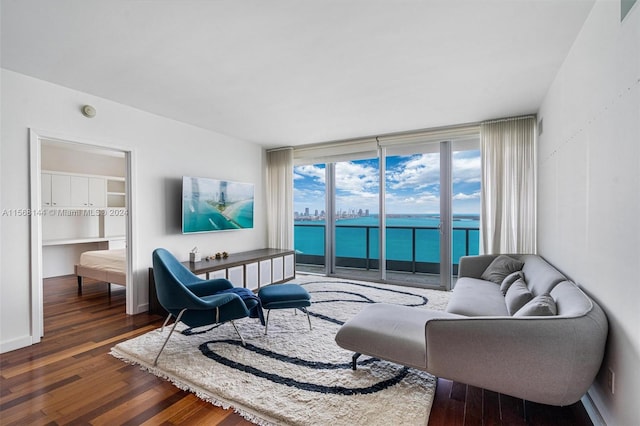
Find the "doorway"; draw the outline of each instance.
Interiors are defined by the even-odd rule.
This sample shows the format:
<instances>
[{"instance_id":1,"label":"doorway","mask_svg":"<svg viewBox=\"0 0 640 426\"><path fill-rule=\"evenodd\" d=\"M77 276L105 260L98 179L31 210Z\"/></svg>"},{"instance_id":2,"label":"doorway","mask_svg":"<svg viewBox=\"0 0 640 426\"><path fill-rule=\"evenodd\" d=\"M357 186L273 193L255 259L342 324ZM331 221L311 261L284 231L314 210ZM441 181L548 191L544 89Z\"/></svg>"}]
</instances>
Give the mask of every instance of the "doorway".
<instances>
[{"instance_id":1,"label":"doorway","mask_svg":"<svg viewBox=\"0 0 640 426\"><path fill-rule=\"evenodd\" d=\"M132 232L133 224L132 198L133 150L81 139L30 130L31 224L31 268L32 343L37 343L44 334L44 312L43 289L44 278L49 276L74 274L73 267L81 251L119 246L125 261L123 266L126 300L126 314L134 314L136 303L135 283L132 279L134 256Z\"/></svg>"}]
</instances>

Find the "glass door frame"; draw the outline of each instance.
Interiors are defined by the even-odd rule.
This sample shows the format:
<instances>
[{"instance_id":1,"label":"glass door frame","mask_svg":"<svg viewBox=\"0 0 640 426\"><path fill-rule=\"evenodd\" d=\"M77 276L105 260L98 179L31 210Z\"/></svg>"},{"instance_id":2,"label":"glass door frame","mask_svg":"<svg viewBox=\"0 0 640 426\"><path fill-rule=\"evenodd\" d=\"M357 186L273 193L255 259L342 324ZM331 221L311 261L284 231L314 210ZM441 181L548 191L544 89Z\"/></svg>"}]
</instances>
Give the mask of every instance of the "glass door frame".
<instances>
[{"instance_id":1,"label":"glass door frame","mask_svg":"<svg viewBox=\"0 0 640 426\"><path fill-rule=\"evenodd\" d=\"M439 226L440 244L440 284L437 288L451 290L453 269L452 260L452 147L451 141L440 141L439 145L440 175L440 210L439 214L440 220ZM387 148L381 145L378 150L380 175L379 192L379 222L380 236L379 240L380 266L380 279L387 282L386 269L386 167Z\"/></svg>"},{"instance_id":2,"label":"glass door frame","mask_svg":"<svg viewBox=\"0 0 640 426\"><path fill-rule=\"evenodd\" d=\"M453 198L452 189L452 145L450 141L442 141L440 144L440 240L440 286L447 290L451 290L453 269L452 258L452 215L452 202Z\"/></svg>"},{"instance_id":3,"label":"glass door frame","mask_svg":"<svg viewBox=\"0 0 640 426\"><path fill-rule=\"evenodd\" d=\"M335 209L336 203L335 178L335 162L325 163L325 223L325 273L327 276L334 275L336 271L336 241L335 237L336 219L336 213Z\"/></svg>"},{"instance_id":4,"label":"glass door frame","mask_svg":"<svg viewBox=\"0 0 640 426\"><path fill-rule=\"evenodd\" d=\"M386 263L387 259L386 252L386 176L386 148L380 146L378 147L379 169L379 250L379 267L380 279L386 282Z\"/></svg>"}]
</instances>

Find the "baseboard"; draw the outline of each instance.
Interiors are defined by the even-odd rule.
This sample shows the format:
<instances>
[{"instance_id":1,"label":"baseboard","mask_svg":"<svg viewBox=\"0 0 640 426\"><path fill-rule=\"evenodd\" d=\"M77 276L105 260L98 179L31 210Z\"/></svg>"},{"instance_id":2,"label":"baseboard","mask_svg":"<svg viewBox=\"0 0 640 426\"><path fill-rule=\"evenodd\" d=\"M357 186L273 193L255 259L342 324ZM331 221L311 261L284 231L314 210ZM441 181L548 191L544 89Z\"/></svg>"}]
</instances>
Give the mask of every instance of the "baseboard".
<instances>
[{"instance_id":1,"label":"baseboard","mask_svg":"<svg viewBox=\"0 0 640 426\"><path fill-rule=\"evenodd\" d=\"M588 392L580 399L588 415L594 426L608 426L601 414L596 405L591 397Z\"/></svg>"},{"instance_id":2,"label":"baseboard","mask_svg":"<svg viewBox=\"0 0 640 426\"><path fill-rule=\"evenodd\" d=\"M25 336L8 341L0 342L0 353L4 353L19 349L30 346L34 343L32 336Z\"/></svg>"},{"instance_id":3,"label":"baseboard","mask_svg":"<svg viewBox=\"0 0 640 426\"><path fill-rule=\"evenodd\" d=\"M150 311L149 310L149 303L143 303L138 305L135 313L133 314L137 314Z\"/></svg>"}]
</instances>

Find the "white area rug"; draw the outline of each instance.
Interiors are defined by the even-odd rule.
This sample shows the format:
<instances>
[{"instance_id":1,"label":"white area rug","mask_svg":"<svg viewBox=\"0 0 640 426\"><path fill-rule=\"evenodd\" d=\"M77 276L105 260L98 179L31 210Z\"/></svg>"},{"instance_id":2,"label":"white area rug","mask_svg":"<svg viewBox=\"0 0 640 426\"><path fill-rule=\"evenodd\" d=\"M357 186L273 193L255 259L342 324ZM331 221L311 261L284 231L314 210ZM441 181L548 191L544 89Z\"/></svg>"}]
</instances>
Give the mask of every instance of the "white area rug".
<instances>
[{"instance_id":1,"label":"white area rug","mask_svg":"<svg viewBox=\"0 0 640 426\"><path fill-rule=\"evenodd\" d=\"M293 310L272 310L269 321L269 334L265 336L259 320L247 318L235 322L248 345L242 346L230 323L205 333L186 335L174 332L159 360L157 368L151 365L169 330L167 326L162 334L159 329L119 344L111 350L112 355L127 362L137 364L157 376L168 379L178 387L195 393L199 397L223 408L230 407L249 420L262 425L426 425L434 395L436 379L428 373L364 356L359 358L357 372L351 369L351 353L337 346L334 337L341 324L353 316L369 303L382 302L413 306L419 309L443 310L450 295L445 292L314 276L299 275L293 282L303 285L311 295L312 305L309 309L313 328L310 332L306 316L299 310L296 316Z\"/></svg>"}]
</instances>

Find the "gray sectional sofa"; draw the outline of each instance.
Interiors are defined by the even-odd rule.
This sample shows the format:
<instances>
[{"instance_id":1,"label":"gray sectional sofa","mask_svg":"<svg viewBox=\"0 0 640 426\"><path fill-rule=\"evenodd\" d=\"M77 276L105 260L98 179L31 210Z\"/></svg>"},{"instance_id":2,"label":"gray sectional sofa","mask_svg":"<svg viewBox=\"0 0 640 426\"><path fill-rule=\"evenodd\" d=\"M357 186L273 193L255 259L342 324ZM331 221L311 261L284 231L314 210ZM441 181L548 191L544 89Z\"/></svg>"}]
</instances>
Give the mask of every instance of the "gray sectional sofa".
<instances>
[{"instance_id":1,"label":"gray sectional sofa","mask_svg":"<svg viewBox=\"0 0 640 426\"><path fill-rule=\"evenodd\" d=\"M364 354L427 371L437 376L540 403L562 406L577 402L590 387L602 363L608 330L607 319L602 309L577 286L538 255L482 255L463 257L460 262L458 279L445 312L441 312L387 304L371 304L342 326L335 338L339 346L359 354Z\"/></svg>"}]
</instances>

